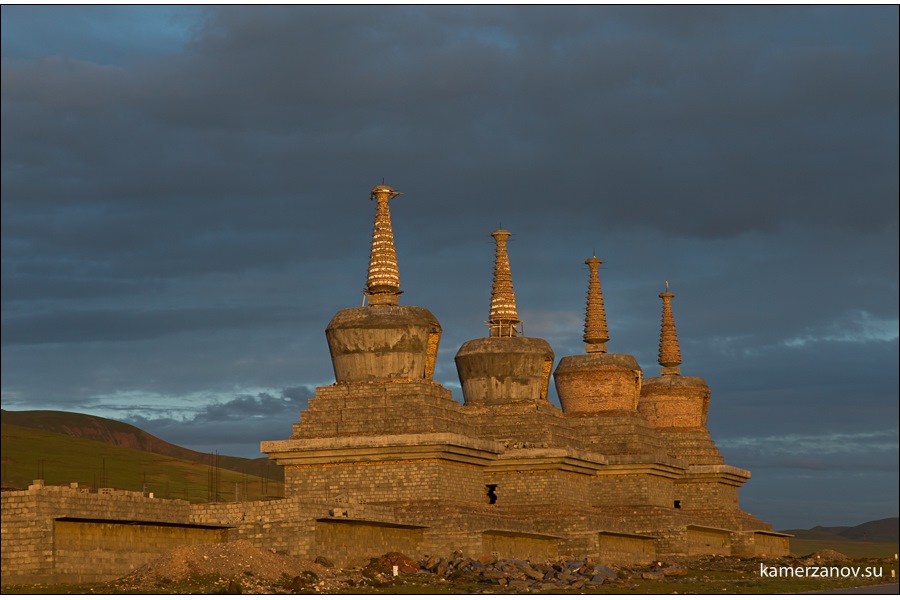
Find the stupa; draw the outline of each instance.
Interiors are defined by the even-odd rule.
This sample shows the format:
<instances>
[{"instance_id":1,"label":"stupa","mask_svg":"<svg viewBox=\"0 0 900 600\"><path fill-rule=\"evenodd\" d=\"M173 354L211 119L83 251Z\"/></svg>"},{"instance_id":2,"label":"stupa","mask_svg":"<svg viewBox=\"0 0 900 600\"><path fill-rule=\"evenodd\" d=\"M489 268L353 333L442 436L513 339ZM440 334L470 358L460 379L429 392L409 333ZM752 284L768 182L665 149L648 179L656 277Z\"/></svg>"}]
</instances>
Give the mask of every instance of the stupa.
<instances>
[{"instance_id":1,"label":"stupa","mask_svg":"<svg viewBox=\"0 0 900 600\"><path fill-rule=\"evenodd\" d=\"M488 562L494 556L542 561L571 556L598 563L623 565L702 555L780 556L788 552L788 537L738 507L738 490L751 473L724 463L706 428L710 389L702 378L680 375L681 360L668 287L664 293L659 361L662 376L645 380L633 355L607 353L609 336L596 256L588 259L589 281L584 333L586 355L562 357L554 375L562 408L546 397L555 354L547 341L522 335L506 244L510 232L497 230L488 337L466 341L455 355L464 403L433 378L442 328L429 309L399 305L400 277L388 202L400 194L383 182L370 192L377 204L363 306L339 311L325 329L336 381L317 388L288 439L261 442L261 450L284 467L284 497L263 501L200 504L112 494L83 494L75 486L52 490L36 483L29 491L4 492L3 579L60 581L124 575L159 552L188 543L246 540L262 549L309 559L324 556L339 565L360 565L388 552L448 558L459 553Z\"/></svg>"},{"instance_id":2,"label":"stupa","mask_svg":"<svg viewBox=\"0 0 900 600\"><path fill-rule=\"evenodd\" d=\"M642 371L632 355L607 353L609 336L596 256L588 259L589 277L584 338L587 355L563 357L554 375L562 408L547 399L554 354L548 341L523 335L507 248L510 231L496 230L488 336L464 342L455 357L464 402L460 403L433 377L441 326L428 309L399 306L400 280L388 202L399 194L383 183L371 191L377 204L366 290L367 305L338 312L325 330L336 374L334 384L318 387L288 440L262 442L261 449L285 467L286 501L306 515L283 519L293 529L297 555L323 555L349 562L393 550L413 555L447 556L455 550L474 557L490 554L542 560L564 555L621 563L700 554L779 554L787 551L785 538L737 506L737 490L750 473L712 461L708 433L702 425L704 388L693 378L678 379L671 350L675 324L664 315L664 376L642 384Z\"/></svg>"},{"instance_id":3,"label":"stupa","mask_svg":"<svg viewBox=\"0 0 900 600\"><path fill-rule=\"evenodd\" d=\"M378 185L372 189L370 197L377 201L365 294L367 306L340 310L325 329L336 381L342 383L387 380L432 380L442 327L433 314L425 308L399 305L400 277L388 201L402 194L387 185Z\"/></svg>"},{"instance_id":4,"label":"stupa","mask_svg":"<svg viewBox=\"0 0 900 600\"><path fill-rule=\"evenodd\" d=\"M488 326L490 330L489 337L476 339L465 342L458 351L455 360L466 405L470 406L521 403L548 402L547 396L554 355L551 346L543 339L522 336L506 243L511 233L501 229L491 233L496 243L494 271Z\"/></svg>"}]
</instances>

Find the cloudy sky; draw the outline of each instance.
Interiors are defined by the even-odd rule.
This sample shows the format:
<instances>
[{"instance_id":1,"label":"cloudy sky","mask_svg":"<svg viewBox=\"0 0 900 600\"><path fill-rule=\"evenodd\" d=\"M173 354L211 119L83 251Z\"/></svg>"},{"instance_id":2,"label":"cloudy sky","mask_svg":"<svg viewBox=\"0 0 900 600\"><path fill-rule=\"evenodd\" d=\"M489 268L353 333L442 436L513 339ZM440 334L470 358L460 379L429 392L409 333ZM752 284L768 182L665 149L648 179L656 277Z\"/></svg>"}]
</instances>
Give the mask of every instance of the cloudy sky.
<instances>
[{"instance_id":1,"label":"cloudy sky","mask_svg":"<svg viewBox=\"0 0 900 600\"><path fill-rule=\"evenodd\" d=\"M128 420L170 441L202 450L256 457L259 439L284 439L316 386L334 381L323 330L336 310L361 304L374 208L367 194L381 180L406 193L391 203L405 304L428 307L445 328L435 377L461 398L453 357L462 341L485 335L493 254L492 229L511 229L510 260L525 333L549 340L558 357L579 353L587 272L583 261L593 253L604 260L601 276L611 331L610 352L634 354L648 376L655 376L660 310L658 294L670 280L686 375L705 376L713 391L708 425L729 463L755 472L741 494L744 508L781 528L851 524L898 514L898 7L775 7L365 8L357 7L2 7L2 407L69 410Z\"/></svg>"}]
</instances>

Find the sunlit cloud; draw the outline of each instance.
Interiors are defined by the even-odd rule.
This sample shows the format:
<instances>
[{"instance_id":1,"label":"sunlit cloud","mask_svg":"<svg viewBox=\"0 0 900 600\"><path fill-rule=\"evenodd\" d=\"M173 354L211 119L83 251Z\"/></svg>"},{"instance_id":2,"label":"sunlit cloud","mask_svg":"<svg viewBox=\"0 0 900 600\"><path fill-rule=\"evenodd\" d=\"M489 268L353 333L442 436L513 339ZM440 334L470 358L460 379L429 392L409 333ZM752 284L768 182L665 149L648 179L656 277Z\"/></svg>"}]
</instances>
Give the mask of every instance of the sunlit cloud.
<instances>
[{"instance_id":1,"label":"sunlit cloud","mask_svg":"<svg viewBox=\"0 0 900 600\"><path fill-rule=\"evenodd\" d=\"M196 420L197 416L209 412L211 407L226 406L242 398L277 397L282 395L283 390L271 388L242 388L226 391L201 391L179 395L171 395L145 390L136 390L120 391L95 397L84 407L87 412L108 418L125 420L144 419L150 420L169 419L183 421Z\"/></svg>"},{"instance_id":2,"label":"sunlit cloud","mask_svg":"<svg viewBox=\"0 0 900 600\"><path fill-rule=\"evenodd\" d=\"M827 342L867 343L872 342L887 342L897 340L900 335L900 321L896 318L879 318L866 311L860 310L853 312L845 318L834 321L817 332L809 333L784 340L783 345L793 348L802 347L810 344Z\"/></svg>"},{"instance_id":3,"label":"sunlit cloud","mask_svg":"<svg viewBox=\"0 0 900 600\"><path fill-rule=\"evenodd\" d=\"M898 451L898 429L890 429L881 431L848 433L801 434L788 434L759 437L743 437L717 440L721 448L740 450L763 450L767 453L778 454L786 453L793 454L841 454Z\"/></svg>"}]
</instances>

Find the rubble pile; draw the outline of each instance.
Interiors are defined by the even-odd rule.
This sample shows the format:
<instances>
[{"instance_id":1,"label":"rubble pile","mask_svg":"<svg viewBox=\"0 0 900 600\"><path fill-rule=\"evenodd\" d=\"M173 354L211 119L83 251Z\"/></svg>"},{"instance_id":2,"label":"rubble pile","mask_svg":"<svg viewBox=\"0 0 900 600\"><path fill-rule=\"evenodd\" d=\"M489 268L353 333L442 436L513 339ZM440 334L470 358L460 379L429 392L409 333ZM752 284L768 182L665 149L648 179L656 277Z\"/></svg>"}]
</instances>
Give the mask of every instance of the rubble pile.
<instances>
[{"instance_id":1,"label":"rubble pile","mask_svg":"<svg viewBox=\"0 0 900 600\"><path fill-rule=\"evenodd\" d=\"M212 584L221 583L223 592L238 593L267 587L267 582L285 580L305 575L307 579L319 579L330 570L319 564L280 553L258 549L245 539L240 541L183 546L162 555L156 560L141 567L119 581L123 590L149 590L181 585L187 580L198 580L209 579Z\"/></svg>"},{"instance_id":2,"label":"rubble pile","mask_svg":"<svg viewBox=\"0 0 900 600\"><path fill-rule=\"evenodd\" d=\"M450 559L434 557L428 558L420 562L421 570L447 580L467 578L487 584L506 588L510 591L543 591L567 589L573 590L594 588L619 579L619 573L611 567L602 564L597 565L581 560L571 559L545 563L489 557L475 559L457 556Z\"/></svg>"},{"instance_id":3,"label":"rubble pile","mask_svg":"<svg viewBox=\"0 0 900 600\"><path fill-rule=\"evenodd\" d=\"M458 552L450 557L426 557L418 561L396 551L371 559L365 567L339 569L326 557L317 557L315 561L306 561L280 553L258 549L246 540L226 543L186 546L170 552L118 581L116 587L124 591L173 591L190 585L204 590L231 593L316 593L365 591L401 584L416 586L440 585L448 583L469 584L474 588L511 592L541 592L557 590L588 590L622 582L648 571L655 578L686 573L686 567L655 564L641 569L617 569L607 565L574 559L543 562L499 558L494 556L476 558L466 557Z\"/></svg>"}]
</instances>

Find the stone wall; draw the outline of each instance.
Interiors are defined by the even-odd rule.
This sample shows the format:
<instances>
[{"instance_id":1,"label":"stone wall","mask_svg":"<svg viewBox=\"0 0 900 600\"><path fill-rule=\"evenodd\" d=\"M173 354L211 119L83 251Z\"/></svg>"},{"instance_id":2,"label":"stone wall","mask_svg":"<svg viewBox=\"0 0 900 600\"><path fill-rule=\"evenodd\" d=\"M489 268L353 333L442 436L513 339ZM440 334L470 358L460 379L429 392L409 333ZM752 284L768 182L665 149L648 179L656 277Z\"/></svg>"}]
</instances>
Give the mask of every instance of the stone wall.
<instances>
[{"instance_id":1,"label":"stone wall","mask_svg":"<svg viewBox=\"0 0 900 600\"><path fill-rule=\"evenodd\" d=\"M316 554L330 558L337 566L365 565L371 557L379 556L391 551L400 552L409 556L419 556L421 552L424 527L406 526L375 522L338 519L319 519L315 524L315 534Z\"/></svg>"},{"instance_id":2,"label":"stone wall","mask_svg":"<svg viewBox=\"0 0 900 600\"><path fill-rule=\"evenodd\" d=\"M602 475L595 478L593 482L591 498L592 506L610 506L631 505L654 506L669 508L673 508L673 478L640 473L617 475Z\"/></svg>"},{"instance_id":3,"label":"stone wall","mask_svg":"<svg viewBox=\"0 0 900 600\"><path fill-rule=\"evenodd\" d=\"M227 541L227 530L223 528L114 522L103 522L59 519L55 521L53 582L86 582L117 578L152 560L161 553L179 546Z\"/></svg>"},{"instance_id":4,"label":"stone wall","mask_svg":"<svg viewBox=\"0 0 900 600\"><path fill-rule=\"evenodd\" d=\"M468 433L471 427L464 424L460 405L452 399L450 391L436 383L423 381L397 381L393 382L357 382L349 384L337 384L317 388L315 397L309 400L307 410L303 411L300 422L295 425L292 438L299 439L345 436L375 436L435 432Z\"/></svg>"},{"instance_id":5,"label":"stone wall","mask_svg":"<svg viewBox=\"0 0 900 600\"><path fill-rule=\"evenodd\" d=\"M0 534L0 557L2 557L0 572L4 585L35 582L48 580L52 577L54 560L53 553L53 527L54 523L52 519L24 518L8 518L4 510Z\"/></svg>"},{"instance_id":6,"label":"stone wall","mask_svg":"<svg viewBox=\"0 0 900 600\"><path fill-rule=\"evenodd\" d=\"M731 534L732 553L739 556L750 557L776 557L783 556L789 553L791 535L768 531L738 531Z\"/></svg>"},{"instance_id":7,"label":"stone wall","mask_svg":"<svg viewBox=\"0 0 900 600\"><path fill-rule=\"evenodd\" d=\"M590 497L592 478L583 474L557 470L523 470L521 471L498 472L490 474L489 479L495 485L496 505L500 508L534 505L543 506L578 505Z\"/></svg>"},{"instance_id":8,"label":"stone wall","mask_svg":"<svg viewBox=\"0 0 900 600\"><path fill-rule=\"evenodd\" d=\"M185 544L225 539L225 531L193 526L190 516L191 507L186 501L149 498L140 493L105 489L103 493L91 493L75 484L68 486L46 486L36 481L27 491L3 492L0 496L2 511L2 575L4 583L93 581L125 575L134 566L142 564L161 551Z\"/></svg>"},{"instance_id":9,"label":"stone wall","mask_svg":"<svg viewBox=\"0 0 900 600\"><path fill-rule=\"evenodd\" d=\"M574 413L566 415L566 419L579 435L582 440L581 449L607 455L635 455L668 457L668 448L655 430L635 411L610 411L605 413L589 414Z\"/></svg>"},{"instance_id":10,"label":"stone wall","mask_svg":"<svg viewBox=\"0 0 900 600\"><path fill-rule=\"evenodd\" d=\"M228 526L228 541L247 540L261 549L274 550L301 557L306 557L315 554L312 518L327 515L325 507L307 504L291 498L278 500L192 505L191 518L192 523Z\"/></svg>"},{"instance_id":11,"label":"stone wall","mask_svg":"<svg viewBox=\"0 0 900 600\"><path fill-rule=\"evenodd\" d=\"M687 510L696 510L708 507L729 508L737 510L739 506L738 493L739 489L733 485L711 482L704 483L675 483L674 499L679 501L681 508Z\"/></svg>"},{"instance_id":12,"label":"stone wall","mask_svg":"<svg viewBox=\"0 0 900 600\"><path fill-rule=\"evenodd\" d=\"M684 431L664 430L659 432L661 439L665 442L670 453L674 456L684 460L693 465L707 465L724 464L724 459L707 431L704 429L697 431L692 430Z\"/></svg>"},{"instance_id":13,"label":"stone wall","mask_svg":"<svg viewBox=\"0 0 900 600\"><path fill-rule=\"evenodd\" d=\"M286 466L285 471L286 495L291 496L302 495L305 501L329 504L340 498L364 498L367 503L381 503L404 502L412 500L424 502L450 499L470 502L485 496L483 476L480 470L469 465L435 460L395 460L391 461L370 461L348 464L326 464L302 466Z\"/></svg>"},{"instance_id":14,"label":"stone wall","mask_svg":"<svg viewBox=\"0 0 900 600\"><path fill-rule=\"evenodd\" d=\"M596 562L617 565L629 565L650 562L656 559L654 538L649 536L627 535L614 532L606 532L602 531L597 534L598 542L598 549L596 555L591 556Z\"/></svg>"},{"instance_id":15,"label":"stone wall","mask_svg":"<svg viewBox=\"0 0 900 600\"><path fill-rule=\"evenodd\" d=\"M470 435L480 438L497 441L509 448L536 447L578 447L582 444L579 435L568 423L560 409L545 400L536 400L530 403L503 404L486 406L470 405L463 407L463 413L471 429Z\"/></svg>"},{"instance_id":16,"label":"stone wall","mask_svg":"<svg viewBox=\"0 0 900 600\"><path fill-rule=\"evenodd\" d=\"M731 554L731 531L695 526L687 526L685 534L685 538L684 551L686 555L691 556L716 555L723 555L727 556Z\"/></svg>"},{"instance_id":17,"label":"stone wall","mask_svg":"<svg viewBox=\"0 0 900 600\"><path fill-rule=\"evenodd\" d=\"M485 531L482 536L484 554L490 554L500 557L514 557L527 560L540 562L557 559L559 555L558 548L558 540L550 536L527 535L514 532L498 531Z\"/></svg>"},{"instance_id":18,"label":"stone wall","mask_svg":"<svg viewBox=\"0 0 900 600\"><path fill-rule=\"evenodd\" d=\"M261 448L285 467L285 500L190 505L185 501L153 499L139 493L110 490L90 494L76 486L52 488L36 485L26 492L3 493L3 572L4 582L107 577L145 561L152 555L179 544L219 540L249 540L258 547L310 559L320 554L345 565L388 551L447 556L457 550L474 557L493 551L508 558L555 559L559 553L620 563L694 554L786 554L786 539L766 532L769 526L739 509L738 490L751 473L726 465L705 431L655 430L634 410L566 414L544 400L485 406L460 406L440 384L420 380L360 382L319 387L290 439L263 443Z\"/></svg>"}]
</instances>

